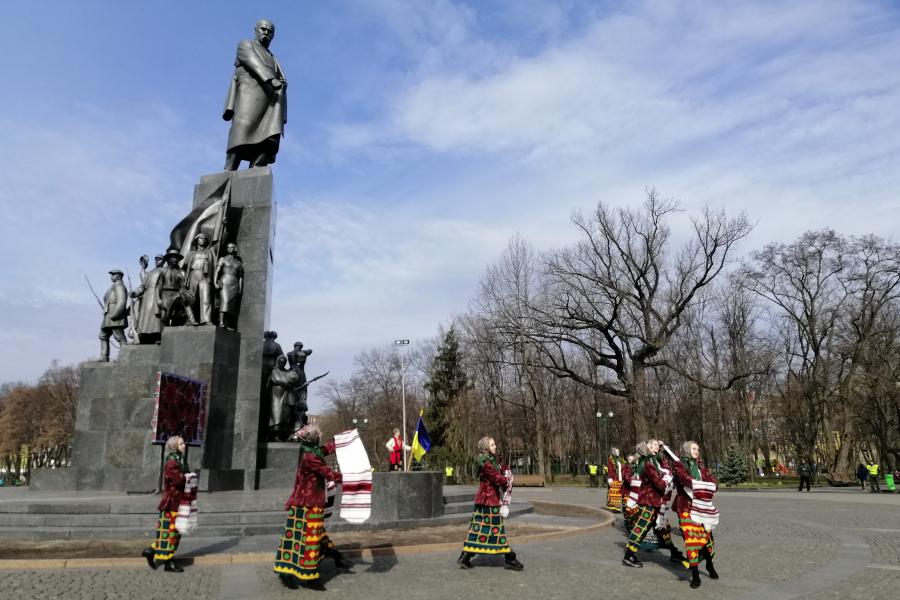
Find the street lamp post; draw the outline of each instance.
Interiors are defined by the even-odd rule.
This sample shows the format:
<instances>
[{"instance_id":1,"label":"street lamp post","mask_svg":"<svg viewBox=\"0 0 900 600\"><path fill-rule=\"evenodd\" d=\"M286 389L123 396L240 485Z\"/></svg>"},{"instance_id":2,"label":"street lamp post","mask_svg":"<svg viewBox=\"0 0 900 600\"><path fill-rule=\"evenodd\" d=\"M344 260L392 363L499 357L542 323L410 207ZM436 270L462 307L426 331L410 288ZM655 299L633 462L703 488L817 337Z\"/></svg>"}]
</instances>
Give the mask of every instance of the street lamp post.
<instances>
[{"instance_id":1,"label":"street lamp post","mask_svg":"<svg viewBox=\"0 0 900 600\"><path fill-rule=\"evenodd\" d=\"M600 421L603 421L603 439L604 445L602 451L597 453L601 456L598 460L598 465L602 465L602 452L608 451L608 422L614 415L614 411L609 411L605 414L599 410L596 414L598 429L598 438L599 436L599 429Z\"/></svg>"},{"instance_id":2,"label":"street lamp post","mask_svg":"<svg viewBox=\"0 0 900 600\"><path fill-rule=\"evenodd\" d=\"M407 443L406 416L405 389L405 374L404 353L400 351L401 365L401 392L402 414L402 436L403 460L404 472L408 470L408 453L406 449ZM407 339L396 339L393 344L402 348L409 345L410 341Z\"/></svg>"},{"instance_id":3,"label":"street lamp post","mask_svg":"<svg viewBox=\"0 0 900 600\"><path fill-rule=\"evenodd\" d=\"M362 435L362 430L368 423L368 418L361 418L353 417L352 420L354 427L360 429L360 440L364 443L364 439ZM373 454L374 452L374 444L373 446Z\"/></svg>"}]
</instances>

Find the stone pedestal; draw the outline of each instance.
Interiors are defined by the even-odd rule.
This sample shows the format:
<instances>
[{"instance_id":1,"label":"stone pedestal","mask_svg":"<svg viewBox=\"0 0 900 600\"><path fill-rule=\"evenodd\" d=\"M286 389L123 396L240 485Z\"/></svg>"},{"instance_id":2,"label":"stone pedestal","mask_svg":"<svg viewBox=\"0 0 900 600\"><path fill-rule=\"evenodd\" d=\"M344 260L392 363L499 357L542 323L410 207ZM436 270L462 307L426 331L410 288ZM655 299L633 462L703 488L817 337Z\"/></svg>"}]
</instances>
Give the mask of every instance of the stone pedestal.
<instances>
[{"instance_id":1,"label":"stone pedestal","mask_svg":"<svg viewBox=\"0 0 900 600\"><path fill-rule=\"evenodd\" d=\"M228 177L232 177L231 202L227 217L228 240L237 243L244 268L243 294L236 332L210 326L165 328L160 345L123 346L116 362L82 364L71 469L35 470L30 483L33 489L152 491L158 486L161 448L152 445L151 421L154 408L153 396L157 370L208 381L209 399L205 447L189 449L189 463L194 470L201 470L200 490L256 489L258 483L260 455L264 459L265 445L260 434L260 400L263 332L268 328L275 220L271 170L267 167L235 172L224 172L202 177L194 192L194 207L220 189Z\"/></svg>"}]
</instances>

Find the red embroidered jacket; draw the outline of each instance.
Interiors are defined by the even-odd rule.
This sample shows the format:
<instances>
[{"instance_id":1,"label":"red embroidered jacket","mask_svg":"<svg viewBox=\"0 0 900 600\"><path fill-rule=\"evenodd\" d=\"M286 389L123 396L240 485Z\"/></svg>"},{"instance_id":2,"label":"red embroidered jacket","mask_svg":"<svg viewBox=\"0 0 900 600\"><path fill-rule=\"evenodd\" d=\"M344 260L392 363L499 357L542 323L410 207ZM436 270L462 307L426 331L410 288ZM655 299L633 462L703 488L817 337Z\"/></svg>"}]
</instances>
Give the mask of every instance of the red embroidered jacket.
<instances>
[{"instance_id":1,"label":"red embroidered jacket","mask_svg":"<svg viewBox=\"0 0 900 600\"><path fill-rule=\"evenodd\" d=\"M651 460L645 462L643 473L640 474L641 480L641 486L637 503L643 506L662 507L666 485L660 472Z\"/></svg>"},{"instance_id":2,"label":"red embroidered jacket","mask_svg":"<svg viewBox=\"0 0 900 600\"><path fill-rule=\"evenodd\" d=\"M686 491L692 487L693 478L682 461L675 462L673 470L677 494L672 508L680 515L685 512L689 514L692 508L692 500ZM701 480L718 484L716 477L703 465L698 465L700 469Z\"/></svg>"},{"instance_id":3,"label":"red embroidered jacket","mask_svg":"<svg viewBox=\"0 0 900 600\"><path fill-rule=\"evenodd\" d=\"M500 506L501 502L501 488L505 488L508 484L508 479L502 475L501 471L506 471L505 467L501 465L499 472L490 460L485 460L479 472L479 488L475 497L475 504L486 506Z\"/></svg>"},{"instance_id":4,"label":"red embroidered jacket","mask_svg":"<svg viewBox=\"0 0 900 600\"><path fill-rule=\"evenodd\" d=\"M631 465L626 462L622 466L622 491L623 497L629 495L631 488L631 481L633 473Z\"/></svg>"},{"instance_id":5,"label":"red embroidered jacket","mask_svg":"<svg viewBox=\"0 0 900 600\"><path fill-rule=\"evenodd\" d=\"M610 457L607 462L607 478L616 481L620 481L617 470L616 466L616 462ZM626 479L625 478L625 471L626 463L621 462L622 468L622 480Z\"/></svg>"},{"instance_id":6,"label":"red embroidered jacket","mask_svg":"<svg viewBox=\"0 0 900 600\"><path fill-rule=\"evenodd\" d=\"M330 469L322 459L312 452L303 452L300 459L296 473L294 486L292 494L285 504L285 510L292 506L319 507L325 507L325 479L331 480L339 483L343 480L341 474ZM333 440L322 446L323 453L327 455L335 452L335 444Z\"/></svg>"},{"instance_id":7,"label":"red embroidered jacket","mask_svg":"<svg viewBox=\"0 0 900 600\"><path fill-rule=\"evenodd\" d=\"M172 456L165 462L163 477L163 495L158 505L158 511L177 511L181 502L186 480L182 467L181 462Z\"/></svg>"}]
</instances>

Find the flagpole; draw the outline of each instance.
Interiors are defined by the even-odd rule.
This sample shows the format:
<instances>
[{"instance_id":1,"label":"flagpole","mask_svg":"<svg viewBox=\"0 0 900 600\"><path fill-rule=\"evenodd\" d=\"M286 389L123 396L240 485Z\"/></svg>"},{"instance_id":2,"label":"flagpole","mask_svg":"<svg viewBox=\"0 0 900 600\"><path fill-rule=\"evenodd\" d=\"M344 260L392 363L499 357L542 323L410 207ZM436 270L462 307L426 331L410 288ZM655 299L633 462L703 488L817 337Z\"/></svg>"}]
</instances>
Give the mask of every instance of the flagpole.
<instances>
[{"instance_id":1,"label":"flagpole","mask_svg":"<svg viewBox=\"0 0 900 600\"><path fill-rule=\"evenodd\" d=\"M404 472L408 471L409 459L407 448L408 443L407 432L406 412L405 393L405 371L404 354L401 347L400 357L401 359L401 393L402 415L402 443ZM405 346L409 345L409 339L399 339L394 341L394 345Z\"/></svg>"}]
</instances>

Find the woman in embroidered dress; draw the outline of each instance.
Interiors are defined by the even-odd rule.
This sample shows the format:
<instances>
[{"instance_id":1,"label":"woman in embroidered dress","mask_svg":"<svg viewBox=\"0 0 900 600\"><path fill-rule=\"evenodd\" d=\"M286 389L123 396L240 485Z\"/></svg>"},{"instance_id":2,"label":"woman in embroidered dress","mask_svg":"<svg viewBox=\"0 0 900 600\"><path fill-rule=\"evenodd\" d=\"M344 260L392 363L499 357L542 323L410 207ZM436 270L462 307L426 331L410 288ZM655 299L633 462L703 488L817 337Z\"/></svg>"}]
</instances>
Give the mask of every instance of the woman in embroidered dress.
<instances>
[{"instance_id":1,"label":"woman in embroidered dress","mask_svg":"<svg viewBox=\"0 0 900 600\"><path fill-rule=\"evenodd\" d=\"M499 463L496 444L492 437L484 437L478 442L479 488L475 498L475 505L469 531L462 552L457 561L463 569L468 569L473 566L470 562L474 554L504 555L506 568L519 571L525 568L510 548L501 511L501 497L509 482L510 471Z\"/></svg>"},{"instance_id":2,"label":"woman in embroidered dress","mask_svg":"<svg viewBox=\"0 0 900 600\"><path fill-rule=\"evenodd\" d=\"M622 491L623 487L624 463L618 448L613 447L607 461L607 482L608 486L607 499L607 509L616 512L620 512L622 508L623 495Z\"/></svg>"},{"instance_id":3,"label":"woman in embroidered dress","mask_svg":"<svg viewBox=\"0 0 900 600\"><path fill-rule=\"evenodd\" d=\"M658 528L658 519L671 490L672 475L660 461L658 455L660 444L659 440L651 439L636 445L636 451L639 457L632 477L640 480L636 509L631 516L626 516L626 524L628 528L628 540L623 565L639 568L643 566L637 555L638 549L650 549L663 548L671 550L670 561L679 562L684 558L671 541L671 528L668 524ZM653 531L659 542L649 547L642 548L642 542L650 531Z\"/></svg>"},{"instance_id":4,"label":"woman in embroidered dress","mask_svg":"<svg viewBox=\"0 0 900 600\"><path fill-rule=\"evenodd\" d=\"M164 467L163 480L164 490L162 498L158 505L159 515L156 533L156 539L150 547L145 549L142 553L151 568L156 569L159 562L163 562L165 572L183 572L183 568L176 564L174 559L181 537L176 527L176 519L184 490L186 479L185 474L189 472L185 457L186 444L181 436L173 436L168 439L165 446L167 457Z\"/></svg>"},{"instance_id":5,"label":"woman in embroidered dress","mask_svg":"<svg viewBox=\"0 0 900 600\"><path fill-rule=\"evenodd\" d=\"M718 579L719 577L713 565L715 550L712 530L694 520L693 511L693 497L696 492L693 488L701 482L708 482L717 486L717 480L703 464L700 458L699 445L693 441L687 441L682 444L680 461L674 461L674 475L678 493L675 500L674 509L678 515L680 526L684 540L686 557L685 566L690 569L692 577L690 587L695 589L701 585L699 574L699 559L706 559L706 569L711 579Z\"/></svg>"},{"instance_id":6,"label":"woman in embroidered dress","mask_svg":"<svg viewBox=\"0 0 900 600\"><path fill-rule=\"evenodd\" d=\"M336 552L325 534L324 523L324 509L326 501L326 479L339 483L343 480L341 474L333 471L325 464L324 457L335 450L334 439L319 447L320 431L316 426L307 424L295 434L300 442L300 451L293 492L285 504L288 516L276 553L274 569L285 586L295 590L299 584L311 589L324 590L324 586L319 580L318 564L323 553L332 554ZM339 554L335 559L337 566L342 567Z\"/></svg>"}]
</instances>

